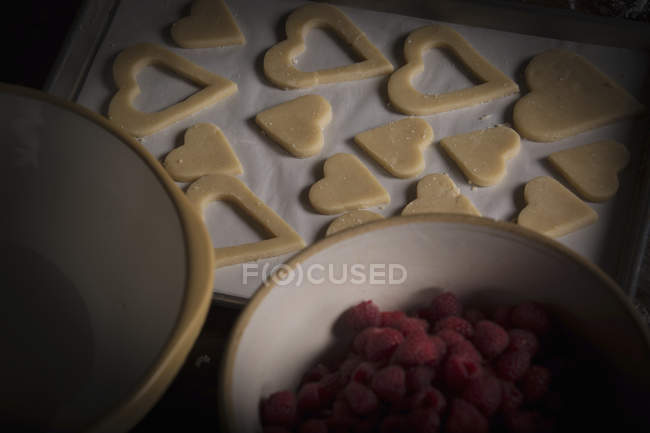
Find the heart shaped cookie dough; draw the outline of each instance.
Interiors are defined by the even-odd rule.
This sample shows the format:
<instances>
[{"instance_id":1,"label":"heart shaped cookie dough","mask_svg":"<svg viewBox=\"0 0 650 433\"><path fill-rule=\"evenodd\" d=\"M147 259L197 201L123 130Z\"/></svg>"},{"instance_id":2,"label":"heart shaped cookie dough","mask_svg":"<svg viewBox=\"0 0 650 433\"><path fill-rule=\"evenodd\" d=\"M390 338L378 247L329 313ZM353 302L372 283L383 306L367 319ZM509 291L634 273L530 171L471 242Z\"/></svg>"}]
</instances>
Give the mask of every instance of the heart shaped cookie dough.
<instances>
[{"instance_id":1,"label":"heart shaped cookie dough","mask_svg":"<svg viewBox=\"0 0 650 433\"><path fill-rule=\"evenodd\" d=\"M218 127L210 123L199 123L187 129L184 138L184 144L170 152L164 160L164 166L175 180L184 182L191 181L208 174L219 174L238 175L243 173L242 166L233 151L226 137Z\"/></svg>"},{"instance_id":2,"label":"heart shaped cookie dough","mask_svg":"<svg viewBox=\"0 0 650 433\"><path fill-rule=\"evenodd\" d=\"M446 26L435 24L418 29L411 33L407 38L404 45L404 55L406 64L394 72L390 77L388 84L388 96L394 107L405 114L420 115L430 115L479 104L519 92L517 84L492 65L473 48L460 34ZM449 49L482 83L469 88L449 92L441 94L424 94L415 89L412 84L412 79L424 70L423 56L426 51L436 47Z\"/></svg>"},{"instance_id":3,"label":"heart shaped cookie dough","mask_svg":"<svg viewBox=\"0 0 650 433\"><path fill-rule=\"evenodd\" d=\"M315 210L322 214L335 214L350 210L355 210L375 206L384 205L390 203L390 196L368 169L355 155L339 153L326 160L324 167L324 178L313 184L309 191L309 200Z\"/></svg>"},{"instance_id":4,"label":"heart shaped cookie dough","mask_svg":"<svg viewBox=\"0 0 650 433\"><path fill-rule=\"evenodd\" d=\"M295 157L304 158L319 154L322 148L324 141L322 130L328 125L332 117L332 111L329 102L320 95L305 95L263 111L256 116L255 120L259 127L263 129L267 135Z\"/></svg>"},{"instance_id":5,"label":"heart shaped cookie dough","mask_svg":"<svg viewBox=\"0 0 650 433\"><path fill-rule=\"evenodd\" d=\"M556 180L547 176L541 176L530 181L525 185L524 196L527 206L520 212L517 220L518 224L551 237L560 237L593 223L598 219L597 213Z\"/></svg>"},{"instance_id":6,"label":"heart shaped cookie dough","mask_svg":"<svg viewBox=\"0 0 650 433\"><path fill-rule=\"evenodd\" d=\"M552 165L559 171L584 199L596 202L606 201L615 195L619 185L617 176L619 171L623 169L629 161L630 156L628 151L624 145L615 141L608 140L588 144L552 153L548 158Z\"/></svg>"},{"instance_id":7,"label":"heart shaped cookie dough","mask_svg":"<svg viewBox=\"0 0 650 433\"><path fill-rule=\"evenodd\" d=\"M128 48L121 52L117 57L113 65L113 74L118 90L111 100L108 111L108 117L120 127L137 137L141 137L152 134L237 92L237 85L233 82L217 75L155 44L141 43ZM137 74L145 67L151 65L158 65L164 67L193 82L204 88L195 93L184 100L162 110L149 113L138 110L133 106L133 102L140 92L140 88L136 80Z\"/></svg>"},{"instance_id":8,"label":"heart shaped cookie dough","mask_svg":"<svg viewBox=\"0 0 650 433\"><path fill-rule=\"evenodd\" d=\"M264 203L240 180L232 176L220 174L215 174L202 177L189 186L186 194L188 198L198 212L203 215L203 208L208 202L221 200L230 202L240 208L260 225L272 237L261 241L234 246L214 248L215 267L221 267L276 256L298 250L305 246L304 241L283 219Z\"/></svg>"},{"instance_id":9,"label":"heart shaped cookie dough","mask_svg":"<svg viewBox=\"0 0 650 433\"><path fill-rule=\"evenodd\" d=\"M417 183L417 198L413 201L406 205L402 212L402 215L411 215L433 213L444 213L465 214L481 216L480 212L478 211L467 197L461 194L459 190L452 180L445 174L436 173L425 176Z\"/></svg>"},{"instance_id":10,"label":"heart shaped cookie dough","mask_svg":"<svg viewBox=\"0 0 650 433\"><path fill-rule=\"evenodd\" d=\"M171 36L175 43L182 48L202 48L219 47L231 45L243 45L246 41L233 16L223 0L195 0L191 9L190 16L182 18L171 26Z\"/></svg>"},{"instance_id":11,"label":"heart shaped cookie dough","mask_svg":"<svg viewBox=\"0 0 650 433\"><path fill-rule=\"evenodd\" d=\"M401 178L408 178L416 176L424 169L424 160L422 154L424 148L432 143L434 138L433 128L424 120L417 118L409 118L391 122L385 125L360 133L354 137L355 142L392 175Z\"/></svg>"},{"instance_id":12,"label":"heart shaped cookie dough","mask_svg":"<svg viewBox=\"0 0 650 433\"><path fill-rule=\"evenodd\" d=\"M444 138L440 141L441 146L456 163L471 183L481 186L489 186L498 183L504 176L506 172L506 162L518 154L520 147L520 137L515 131L507 127L500 126Z\"/></svg>"},{"instance_id":13,"label":"heart shaped cookie dough","mask_svg":"<svg viewBox=\"0 0 650 433\"><path fill-rule=\"evenodd\" d=\"M370 222L385 219L382 215L366 210L357 210L342 215L331 222L326 231L326 236L329 236L344 230Z\"/></svg>"},{"instance_id":14,"label":"heart shaped cookie dough","mask_svg":"<svg viewBox=\"0 0 650 433\"><path fill-rule=\"evenodd\" d=\"M285 24L287 39L270 48L266 53L264 59L264 72L269 81L280 88L305 88L328 83L357 80L390 73L393 69L392 65L374 45L370 42L365 34L360 30L339 10L333 6L322 4L309 4L295 9L288 18ZM293 59L302 53L306 47L304 39L309 30L314 27L325 27L331 29L357 54L365 60L354 64L311 72L300 71L293 65Z\"/></svg>"},{"instance_id":15,"label":"heart shaped cookie dough","mask_svg":"<svg viewBox=\"0 0 650 433\"><path fill-rule=\"evenodd\" d=\"M524 137L534 141L549 142L559 140L613 122L622 118L642 113L645 109L634 97L581 56L566 50L554 49L538 55L530 61L525 71L526 81L531 91L517 102L514 108L513 119L515 129Z\"/></svg>"}]
</instances>

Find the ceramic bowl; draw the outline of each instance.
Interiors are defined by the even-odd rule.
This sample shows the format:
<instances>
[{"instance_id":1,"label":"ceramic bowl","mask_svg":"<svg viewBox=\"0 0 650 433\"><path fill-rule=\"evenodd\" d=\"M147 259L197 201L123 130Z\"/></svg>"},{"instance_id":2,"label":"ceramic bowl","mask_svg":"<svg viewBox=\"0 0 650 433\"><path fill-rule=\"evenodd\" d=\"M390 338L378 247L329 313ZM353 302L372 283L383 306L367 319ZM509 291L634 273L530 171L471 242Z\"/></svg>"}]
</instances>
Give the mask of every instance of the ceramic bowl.
<instances>
[{"instance_id":1,"label":"ceramic bowl","mask_svg":"<svg viewBox=\"0 0 650 433\"><path fill-rule=\"evenodd\" d=\"M3 354L0 358L0 431L96 432L123 432L133 426L154 404L180 368L202 326L209 305L212 288L212 255L208 233L180 190L162 168L136 141L109 124L105 119L82 108L35 91L4 85L0 86L0 134L3 138L0 174L2 212L0 282L0 340Z\"/></svg>"},{"instance_id":2,"label":"ceramic bowl","mask_svg":"<svg viewBox=\"0 0 650 433\"><path fill-rule=\"evenodd\" d=\"M496 222L481 218L446 215L431 216L398 217L361 226L324 239L298 254L276 278L272 279L258 291L243 312L234 329L225 358L221 379L220 408L227 432L261 432L258 410L261 398L281 389L296 389L302 374L339 343L336 323L344 309L371 298L382 310L411 309L429 300L443 289L456 293L465 303L486 307L532 300L542 303L571 330L595 345L615 367L647 393L650 388L650 345L647 331L617 285L599 269L556 242L510 223Z\"/></svg>"}]
</instances>

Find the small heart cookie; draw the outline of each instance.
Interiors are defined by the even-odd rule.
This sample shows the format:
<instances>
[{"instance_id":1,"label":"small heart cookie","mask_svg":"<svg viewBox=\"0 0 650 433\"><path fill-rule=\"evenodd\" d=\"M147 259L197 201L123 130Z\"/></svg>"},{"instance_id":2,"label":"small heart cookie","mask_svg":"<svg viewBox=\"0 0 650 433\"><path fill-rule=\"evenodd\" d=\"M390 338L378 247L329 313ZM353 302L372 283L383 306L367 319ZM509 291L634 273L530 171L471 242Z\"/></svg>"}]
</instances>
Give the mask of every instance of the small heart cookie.
<instances>
[{"instance_id":1,"label":"small heart cookie","mask_svg":"<svg viewBox=\"0 0 650 433\"><path fill-rule=\"evenodd\" d=\"M232 175L238 175L243 173L242 167L225 136L218 127L210 123L199 123L187 129L184 138L184 144L170 152L164 160L164 166L175 180L184 182L191 181L205 175L218 173Z\"/></svg>"},{"instance_id":2,"label":"small heart cookie","mask_svg":"<svg viewBox=\"0 0 650 433\"><path fill-rule=\"evenodd\" d=\"M219 47L231 45L243 45L246 41L233 16L223 0L195 0L191 9L190 15L174 23L171 28L171 36L175 43L182 48L202 48Z\"/></svg>"},{"instance_id":3,"label":"small heart cookie","mask_svg":"<svg viewBox=\"0 0 650 433\"><path fill-rule=\"evenodd\" d=\"M481 186L489 186L498 183L504 176L506 172L506 162L518 154L520 147L520 136L510 128L500 126L445 138L441 140L440 145L456 163L471 183Z\"/></svg>"},{"instance_id":4,"label":"small heart cookie","mask_svg":"<svg viewBox=\"0 0 650 433\"><path fill-rule=\"evenodd\" d=\"M551 237L560 237L593 223L598 219L597 213L556 180L547 176L540 176L528 182L524 190L524 198L527 205L520 213L517 220L518 224Z\"/></svg>"},{"instance_id":5,"label":"small heart cookie","mask_svg":"<svg viewBox=\"0 0 650 433\"><path fill-rule=\"evenodd\" d=\"M480 212L478 211L467 197L461 194L459 190L452 180L445 174L436 173L425 176L417 183L417 198L413 201L406 205L402 212L402 215L411 215L433 213L446 213L465 214L481 216Z\"/></svg>"},{"instance_id":6,"label":"small heart cookie","mask_svg":"<svg viewBox=\"0 0 650 433\"><path fill-rule=\"evenodd\" d=\"M305 95L273 107L259 113L255 118L256 123L275 141L295 157L304 158L319 154L322 148L324 141L322 130L328 125L332 117L331 105L326 99L318 95Z\"/></svg>"},{"instance_id":7,"label":"small heart cookie","mask_svg":"<svg viewBox=\"0 0 650 433\"><path fill-rule=\"evenodd\" d=\"M424 169L424 160L422 154L424 148L432 143L434 138L433 130L426 120L416 118L409 118L391 122L387 124L358 134L354 138L355 142L392 175L401 178L408 178L416 176Z\"/></svg>"},{"instance_id":8,"label":"small heart cookie","mask_svg":"<svg viewBox=\"0 0 650 433\"><path fill-rule=\"evenodd\" d=\"M309 191L309 200L316 211L322 214L335 214L350 210L355 210L375 206L384 205L390 203L390 197L388 193L367 168L355 155L340 153L328 158L324 165L324 178L313 184Z\"/></svg>"},{"instance_id":9,"label":"small heart cookie","mask_svg":"<svg viewBox=\"0 0 650 433\"><path fill-rule=\"evenodd\" d=\"M552 153L548 158L552 165L560 172L582 197L589 201L598 202L606 201L615 195L619 185L617 174L628 164L630 156L628 151L624 145L615 141L600 141Z\"/></svg>"},{"instance_id":10,"label":"small heart cookie","mask_svg":"<svg viewBox=\"0 0 650 433\"><path fill-rule=\"evenodd\" d=\"M642 113L645 109L634 97L581 56L566 50L554 49L538 55L530 61L525 71L525 77L531 92L516 102L513 113L514 126L521 135L531 140L545 142L556 141L613 122L622 118Z\"/></svg>"},{"instance_id":11,"label":"small heart cookie","mask_svg":"<svg viewBox=\"0 0 650 433\"><path fill-rule=\"evenodd\" d=\"M326 232L326 236L329 236L344 230L370 222L385 219L382 215L366 210L359 210L355 211L349 212L333 220L328 227Z\"/></svg>"}]
</instances>

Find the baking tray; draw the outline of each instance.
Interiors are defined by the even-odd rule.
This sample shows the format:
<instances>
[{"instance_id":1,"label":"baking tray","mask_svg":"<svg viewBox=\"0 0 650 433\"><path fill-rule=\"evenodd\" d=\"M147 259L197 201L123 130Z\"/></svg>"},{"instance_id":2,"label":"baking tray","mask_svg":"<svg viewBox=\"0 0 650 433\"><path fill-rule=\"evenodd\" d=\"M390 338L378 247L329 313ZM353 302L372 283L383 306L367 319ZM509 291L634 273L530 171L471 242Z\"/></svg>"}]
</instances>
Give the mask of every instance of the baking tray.
<instances>
[{"instance_id":1,"label":"baking tray","mask_svg":"<svg viewBox=\"0 0 650 433\"><path fill-rule=\"evenodd\" d=\"M374 10L414 17L556 39L647 51L650 45L650 26L621 19L590 17L566 11L526 6L517 6L510 3L473 1L446 1L428 2L411 0L399 1L334 0L329 2L340 6ZM648 170L648 144L641 146L640 158L626 169L634 172L634 182L627 201L628 211L617 217L617 229L608 235L607 242L612 242L613 246L604 267L632 297L636 294L637 282L648 232L650 174ZM109 28L115 24L115 12L125 0L87 0L47 85L46 91L73 100L77 100L87 78L92 64ZM242 305L247 299L216 292L215 299L229 305ZM648 106L650 82L647 76L639 99ZM649 143L650 136L641 138L645 143ZM280 38L283 31L277 31Z\"/></svg>"}]
</instances>

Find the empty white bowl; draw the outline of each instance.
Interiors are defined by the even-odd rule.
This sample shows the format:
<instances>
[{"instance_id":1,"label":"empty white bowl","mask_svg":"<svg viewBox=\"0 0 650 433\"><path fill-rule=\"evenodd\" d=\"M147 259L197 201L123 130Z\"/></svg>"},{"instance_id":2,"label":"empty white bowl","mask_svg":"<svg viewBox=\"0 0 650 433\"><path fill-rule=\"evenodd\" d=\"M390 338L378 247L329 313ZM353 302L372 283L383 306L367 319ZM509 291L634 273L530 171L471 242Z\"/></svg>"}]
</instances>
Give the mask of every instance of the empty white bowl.
<instances>
[{"instance_id":1,"label":"empty white bowl","mask_svg":"<svg viewBox=\"0 0 650 433\"><path fill-rule=\"evenodd\" d=\"M134 140L91 111L32 90L4 85L0 86L0 134L3 138L0 165L2 216L0 292L0 338L2 353L0 360L0 431L121 432L133 426L158 399L183 363L205 319L212 291L212 261L210 240L202 224L182 193L157 162Z\"/></svg>"},{"instance_id":2,"label":"empty white bowl","mask_svg":"<svg viewBox=\"0 0 650 433\"><path fill-rule=\"evenodd\" d=\"M409 309L431 300L433 294L444 289L455 293L466 303L486 307L532 300L543 303L568 327L597 346L619 371L632 378L646 394L650 388L650 342L647 331L616 284L600 270L558 243L510 223L496 222L481 218L447 215L398 217L361 226L327 238L306 249L291 260L278 281L270 281L257 292L243 312L233 331L223 366L220 391L220 412L227 432L260 432L259 405L261 398L281 389L296 389L302 374L338 343L335 323L345 309L364 300L372 299L382 310ZM351 265L357 265L357 274L352 274ZM343 269L348 269L348 277L342 278ZM330 266L334 269L333 276L328 275Z\"/></svg>"}]
</instances>

